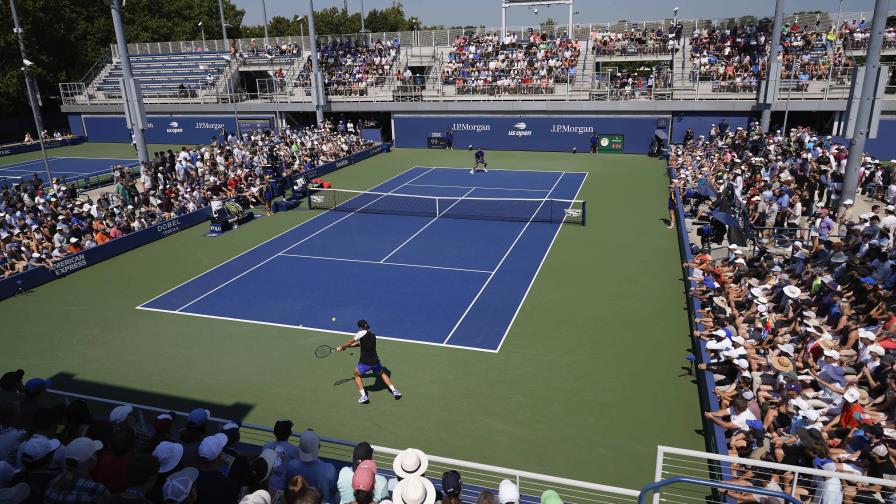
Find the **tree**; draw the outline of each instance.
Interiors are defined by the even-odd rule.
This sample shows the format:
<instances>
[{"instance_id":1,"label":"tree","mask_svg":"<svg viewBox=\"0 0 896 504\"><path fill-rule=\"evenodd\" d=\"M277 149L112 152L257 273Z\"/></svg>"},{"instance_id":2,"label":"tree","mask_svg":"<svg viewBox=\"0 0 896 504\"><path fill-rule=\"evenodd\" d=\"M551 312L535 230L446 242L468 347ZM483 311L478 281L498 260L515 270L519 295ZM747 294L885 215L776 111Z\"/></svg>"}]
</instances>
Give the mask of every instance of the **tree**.
<instances>
[{"instance_id":1,"label":"tree","mask_svg":"<svg viewBox=\"0 0 896 504\"><path fill-rule=\"evenodd\" d=\"M50 97L58 94L58 83L80 81L102 55L108 55L110 45L116 42L109 8L100 0L21 0L16 3L30 61L36 62L30 71L37 79L45 107L51 112L54 104ZM129 0L123 10L123 19L127 37L130 42L144 42L200 39L200 29L197 24L203 22L207 38L220 38L221 32L217 0ZM7 64L0 69L0 107L6 116L29 113L23 76L19 64ZM16 38L11 29L2 29L0 33L0 58L7 62L18 62L20 58ZM229 25L228 37L241 37L242 22L245 11L239 9L229 0L224 0L225 20ZM0 18L11 27L11 15L8 2L0 2Z\"/></svg>"}]
</instances>

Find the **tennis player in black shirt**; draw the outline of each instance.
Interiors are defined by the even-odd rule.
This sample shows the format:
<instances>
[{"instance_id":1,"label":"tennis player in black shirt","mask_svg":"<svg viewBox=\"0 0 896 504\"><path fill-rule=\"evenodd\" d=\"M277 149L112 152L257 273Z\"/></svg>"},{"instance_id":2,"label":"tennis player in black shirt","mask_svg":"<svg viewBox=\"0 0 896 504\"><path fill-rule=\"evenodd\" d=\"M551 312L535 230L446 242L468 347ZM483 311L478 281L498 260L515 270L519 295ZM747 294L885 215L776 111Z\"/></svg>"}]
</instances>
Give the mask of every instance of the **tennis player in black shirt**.
<instances>
[{"instance_id":1,"label":"tennis player in black shirt","mask_svg":"<svg viewBox=\"0 0 896 504\"><path fill-rule=\"evenodd\" d=\"M360 347L360 354L359 361L354 370L354 379L360 394L359 403L366 404L369 400L362 381L362 376L371 371L380 377L387 386L396 400L400 399L402 395L396 388L381 363L376 351L376 336L370 328L366 320L359 320L357 324L359 331L345 343L335 348L337 352L353 347Z\"/></svg>"}]
</instances>

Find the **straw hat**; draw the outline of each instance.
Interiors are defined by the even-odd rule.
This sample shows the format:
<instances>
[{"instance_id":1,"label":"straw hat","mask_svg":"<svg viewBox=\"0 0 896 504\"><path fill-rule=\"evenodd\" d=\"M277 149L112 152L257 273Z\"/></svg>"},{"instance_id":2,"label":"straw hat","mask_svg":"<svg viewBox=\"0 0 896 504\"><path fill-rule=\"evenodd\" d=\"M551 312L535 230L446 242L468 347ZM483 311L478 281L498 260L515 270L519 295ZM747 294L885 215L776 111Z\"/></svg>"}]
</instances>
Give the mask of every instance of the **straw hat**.
<instances>
[{"instance_id":1,"label":"straw hat","mask_svg":"<svg viewBox=\"0 0 896 504\"><path fill-rule=\"evenodd\" d=\"M784 356L778 356L770 359L770 363L773 368L781 372L788 373L794 371L794 365L792 361L788 358Z\"/></svg>"}]
</instances>

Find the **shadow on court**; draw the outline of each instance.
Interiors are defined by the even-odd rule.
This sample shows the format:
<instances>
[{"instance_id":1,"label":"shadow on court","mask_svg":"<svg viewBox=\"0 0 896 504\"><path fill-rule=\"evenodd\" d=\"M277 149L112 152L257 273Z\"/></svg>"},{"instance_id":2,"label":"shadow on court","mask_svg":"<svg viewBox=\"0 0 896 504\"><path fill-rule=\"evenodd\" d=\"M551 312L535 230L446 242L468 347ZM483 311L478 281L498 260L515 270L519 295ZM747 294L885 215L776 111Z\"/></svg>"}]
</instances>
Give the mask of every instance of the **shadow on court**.
<instances>
[{"instance_id":1,"label":"shadow on court","mask_svg":"<svg viewBox=\"0 0 896 504\"><path fill-rule=\"evenodd\" d=\"M241 422L245 420L254 406L242 403L224 404L147 391L85 380L77 378L75 374L66 372L61 372L49 377L52 383L50 388L62 392L71 393L109 400L144 405L169 410L188 412L196 408L208 409L213 417L223 418ZM116 405L87 399L92 413L102 415L107 413Z\"/></svg>"},{"instance_id":2,"label":"shadow on court","mask_svg":"<svg viewBox=\"0 0 896 504\"><path fill-rule=\"evenodd\" d=\"M387 386L379 375L370 374L362 375L362 380L368 393L388 390ZM354 384L354 378L351 376L339 380L334 383L334 386L344 385L349 383ZM391 379L391 372L389 368L383 367L384 371ZM371 386L370 379L375 380Z\"/></svg>"}]
</instances>

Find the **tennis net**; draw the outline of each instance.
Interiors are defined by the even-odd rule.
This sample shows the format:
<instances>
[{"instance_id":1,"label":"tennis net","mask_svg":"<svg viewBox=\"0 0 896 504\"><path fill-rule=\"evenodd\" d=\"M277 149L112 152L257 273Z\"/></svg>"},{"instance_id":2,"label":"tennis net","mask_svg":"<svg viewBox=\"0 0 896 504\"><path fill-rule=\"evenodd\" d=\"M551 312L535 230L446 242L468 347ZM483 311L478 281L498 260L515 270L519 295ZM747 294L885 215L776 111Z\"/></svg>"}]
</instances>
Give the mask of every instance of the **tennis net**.
<instances>
[{"instance_id":1,"label":"tennis net","mask_svg":"<svg viewBox=\"0 0 896 504\"><path fill-rule=\"evenodd\" d=\"M463 219L512 221L527 222L570 223L585 225L586 209L586 202L581 200L506 198L441 197L370 192L335 189L319 189L309 196L309 208L349 212Z\"/></svg>"}]
</instances>

